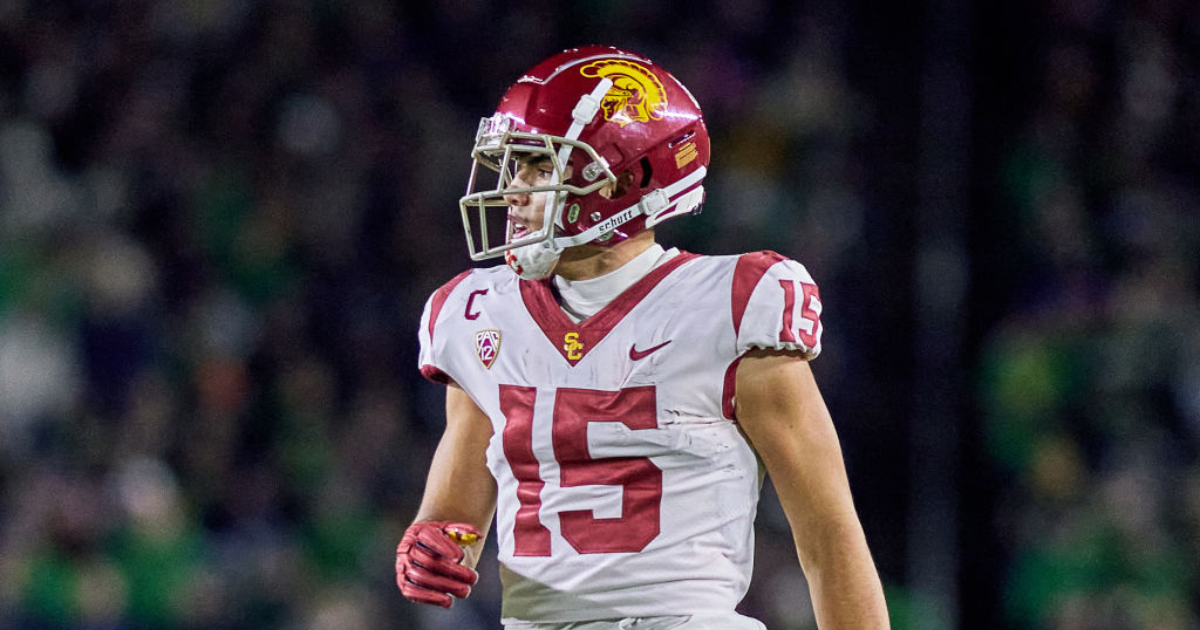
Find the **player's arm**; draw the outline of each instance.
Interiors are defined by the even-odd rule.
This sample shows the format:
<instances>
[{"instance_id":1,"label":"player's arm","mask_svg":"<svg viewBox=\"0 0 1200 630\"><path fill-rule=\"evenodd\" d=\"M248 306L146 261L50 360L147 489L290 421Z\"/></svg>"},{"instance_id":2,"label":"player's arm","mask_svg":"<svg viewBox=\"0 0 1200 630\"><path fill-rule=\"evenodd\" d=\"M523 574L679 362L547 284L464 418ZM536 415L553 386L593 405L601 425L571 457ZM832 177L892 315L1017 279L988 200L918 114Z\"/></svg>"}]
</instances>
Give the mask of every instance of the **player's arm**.
<instances>
[{"instance_id":1,"label":"player's arm","mask_svg":"<svg viewBox=\"0 0 1200 630\"><path fill-rule=\"evenodd\" d=\"M463 389L451 382L447 387L446 408L446 428L440 440L431 465L422 502L414 522L408 529L397 550L396 567L398 588L410 600L449 607L455 597L466 597L477 578L473 568L478 562L495 508L496 484L486 465L486 449L492 433L491 421Z\"/></svg>"},{"instance_id":2,"label":"player's arm","mask_svg":"<svg viewBox=\"0 0 1200 630\"><path fill-rule=\"evenodd\" d=\"M881 584L852 500L839 442L830 416L807 362L797 352L750 350L739 364L736 376L736 413L738 421L762 458L790 523L799 559L809 585L818 625L822 630L878 630L890 628Z\"/></svg>"}]
</instances>

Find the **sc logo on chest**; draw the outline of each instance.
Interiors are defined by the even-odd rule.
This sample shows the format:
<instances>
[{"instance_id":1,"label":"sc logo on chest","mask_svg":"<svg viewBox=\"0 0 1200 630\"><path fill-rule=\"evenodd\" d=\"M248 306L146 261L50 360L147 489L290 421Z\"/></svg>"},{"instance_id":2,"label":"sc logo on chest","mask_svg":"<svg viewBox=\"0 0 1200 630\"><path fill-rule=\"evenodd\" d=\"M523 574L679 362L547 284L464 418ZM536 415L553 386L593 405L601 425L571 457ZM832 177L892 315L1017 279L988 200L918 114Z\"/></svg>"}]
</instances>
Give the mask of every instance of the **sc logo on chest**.
<instances>
[{"instance_id":1,"label":"sc logo on chest","mask_svg":"<svg viewBox=\"0 0 1200 630\"><path fill-rule=\"evenodd\" d=\"M566 352L566 356L569 360L576 361L582 358L582 350L585 346L579 340L579 332L570 332L565 334L563 348Z\"/></svg>"}]
</instances>

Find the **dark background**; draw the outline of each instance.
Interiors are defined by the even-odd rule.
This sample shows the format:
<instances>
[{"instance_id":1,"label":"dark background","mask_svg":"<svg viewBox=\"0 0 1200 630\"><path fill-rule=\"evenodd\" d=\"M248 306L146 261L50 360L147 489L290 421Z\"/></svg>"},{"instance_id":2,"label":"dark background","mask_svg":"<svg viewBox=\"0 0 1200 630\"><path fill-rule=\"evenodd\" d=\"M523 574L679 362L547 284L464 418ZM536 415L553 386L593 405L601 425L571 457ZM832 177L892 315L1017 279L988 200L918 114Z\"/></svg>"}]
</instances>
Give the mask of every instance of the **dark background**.
<instances>
[{"instance_id":1,"label":"dark background","mask_svg":"<svg viewBox=\"0 0 1200 630\"><path fill-rule=\"evenodd\" d=\"M442 388L419 379L415 329L426 296L469 264L456 204L465 187L475 126L522 71L565 47L602 42L641 52L673 72L703 105L714 145L704 213L661 226L659 241L704 254L773 249L805 263L822 288L826 350L813 367L838 425L859 510L886 588L895 628L1197 629L1200 621L1200 102L1200 4L1183 0L968 3L572 1L510 4L486 0L401 3L336 1L0 1L0 625L7 628L497 628L499 590L492 558L474 595L448 612L404 602L392 584L392 548L414 513L442 420ZM741 608L777 630L814 627L787 526L768 488L760 513L756 580Z\"/></svg>"}]
</instances>

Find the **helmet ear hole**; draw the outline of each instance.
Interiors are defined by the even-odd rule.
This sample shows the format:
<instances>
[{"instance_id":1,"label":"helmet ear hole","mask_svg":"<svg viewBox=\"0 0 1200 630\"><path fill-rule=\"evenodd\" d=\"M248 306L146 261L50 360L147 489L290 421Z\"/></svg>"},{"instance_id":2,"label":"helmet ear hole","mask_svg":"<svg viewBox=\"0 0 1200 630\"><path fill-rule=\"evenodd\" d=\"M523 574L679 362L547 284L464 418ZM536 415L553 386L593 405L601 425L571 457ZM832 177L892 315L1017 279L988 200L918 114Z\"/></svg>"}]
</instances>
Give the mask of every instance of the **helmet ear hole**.
<instances>
[{"instance_id":1,"label":"helmet ear hole","mask_svg":"<svg viewBox=\"0 0 1200 630\"><path fill-rule=\"evenodd\" d=\"M617 199L625 195L633 186L634 181L636 177L634 168L630 168L622 172L617 178L617 182L612 188L602 195L609 199ZM652 169L651 164L648 158L642 157L638 163L638 168L641 172L640 182L638 188L643 189L648 186L652 178Z\"/></svg>"},{"instance_id":2,"label":"helmet ear hole","mask_svg":"<svg viewBox=\"0 0 1200 630\"><path fill-rule=\"evenodd\" d=\"M647 157L642 157L640 160L640 164L642 171L642 178L639 187L642 188L646 188L650 183L653 173L650 161Z\"/></svg>"}]
</instances>

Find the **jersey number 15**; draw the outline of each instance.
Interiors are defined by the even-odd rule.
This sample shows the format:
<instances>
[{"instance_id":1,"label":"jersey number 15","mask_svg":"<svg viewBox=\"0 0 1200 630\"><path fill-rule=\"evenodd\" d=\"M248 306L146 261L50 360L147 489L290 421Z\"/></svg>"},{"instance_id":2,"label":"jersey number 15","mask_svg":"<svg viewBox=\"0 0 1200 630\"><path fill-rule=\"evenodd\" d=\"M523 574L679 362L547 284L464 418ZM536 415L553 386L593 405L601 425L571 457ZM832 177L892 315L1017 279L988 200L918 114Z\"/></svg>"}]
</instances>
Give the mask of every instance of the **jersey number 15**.
<instances>
[{"instance_id":1,"label":"jersey number 15","mask_svg":"<svg viewBox=\"0 0 1200 630\"><path fill-rule=\"evenodd\" d=\"M779 283L784 293L784 306L783 310L780 337L781 342L797 342L797 334L800 342L810 349L816 347L819 340L818 331L821 304L817 285L788 279L780 279ZM807 329L802 325L798 328L794 327L793 318L796 302L796 285L800 285L801 293L801 304L800 317L805 320L810 323Z\"/></svg>"},{"instance_id":2,"label":"jersey number 15","mask_svg":"<svg viewBox=\"0 0 1200 630\"><path fill-rule=\"evenodd\" d=\"M653 385L613 391L561 388L556 391L551 428L554 457L560 468L560 486L606 485L622 487L622 516L615 518L596 518L592 510L571 510L558 513L562 537L580 554L642 551L659 533L662 492L662 471L647 457L591 458L588 447L587 428L591 422L619 422L632 430L657 428L655 391ZM518 508L513 529L516 556L549 556L551 552L551 533L541 521L541 494L545 484L540 475L540 464L533 451L532 432L536 388L500 385L500 404L506 423L502 435L503 450L517 481Z\"/></svg>"}]
</instances>

